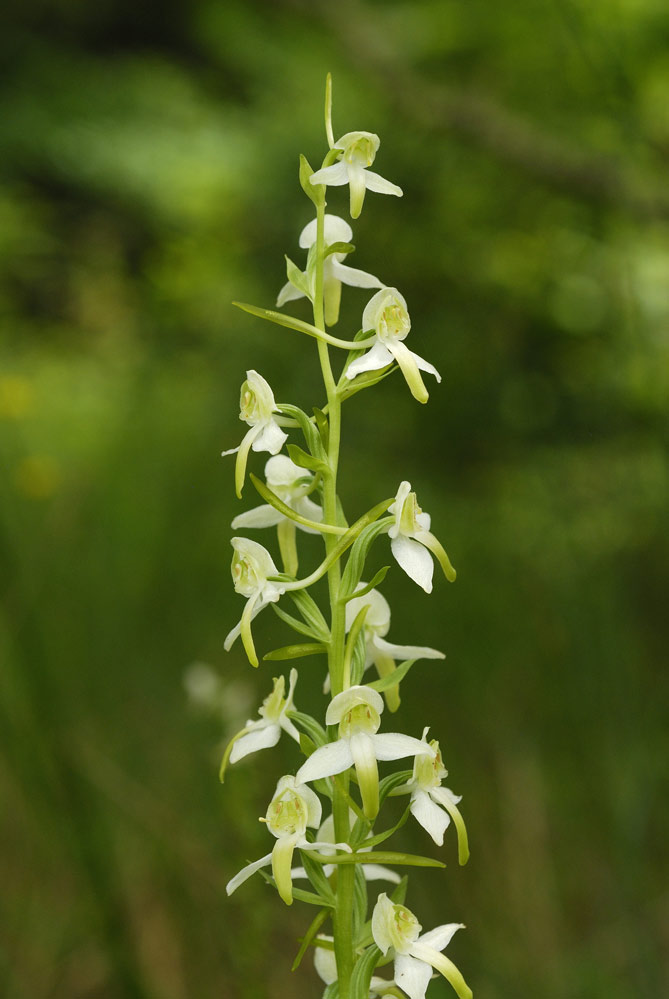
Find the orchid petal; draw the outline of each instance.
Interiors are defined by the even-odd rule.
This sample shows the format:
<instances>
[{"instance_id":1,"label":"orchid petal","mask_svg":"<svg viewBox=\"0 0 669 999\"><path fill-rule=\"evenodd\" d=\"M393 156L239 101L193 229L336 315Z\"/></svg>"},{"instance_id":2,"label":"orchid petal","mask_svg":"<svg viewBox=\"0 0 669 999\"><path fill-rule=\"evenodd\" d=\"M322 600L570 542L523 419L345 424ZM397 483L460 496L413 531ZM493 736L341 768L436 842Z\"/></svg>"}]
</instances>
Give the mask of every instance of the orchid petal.
<instances>
[{"instance_id":1,"label":"orchid petal","mask_svg":"<svg viewBox=\"0 0 669 999\"><path fill-rule=\"evenodd\" d=\"M417 540L432 552L436 556L445 575L448 581L453 582L456 578L456 571L452 565L448 556L442 545L434 535L428 531L418 531L414 536Z\"/></svg>"},{"instance_id":2,"label":"orchid petal","mask_svg":"<svg viewBox=\"0 0 669 999\"><path fill-rule=\"evenodd\" d=\"M390 761L412 756L423 755L434 756L434 752L428 744L416 738L399 733L385 733L366 736L373 741L376 759L383 761Z\"/></svg>"},{"instance_id":3,"label":"orchid petal","mask_svg":"<svg viewBox=\"0 0 669 999\"><path fill-rule=\"evenodd\" d=\"M419 939L412 945L411 953L417 957L419 961L424 961L431 965L445 977L453 987L460 999L472 999L473 993L466 983L460 971L450 959L433 948L421 943ZM423 999L416 995L415 999ZM402 986L406 991L406 986Z\"/></svg>"},{"instance_id":4,"label":"orchid petal","mask_svg":"<svg viewBox=\"0 0 669 999\"><path fill-rule=\"evenodd\" d=\"M434 375L438 383L441 383L442 379L440 374L434 365L424 359L419 355L411 351L409 351L418 368L421 370Z\"/></svg>"},{"instance_id":5,"label":"orchid petal","mask_svg":"<svg viewBox=\"0 0 669 999\"><path fill-rule=\"evenodd\" d=\"M430 395L425 386L413 353L400 341L388 341L388 348L401 368L402 373L413 396L419 403L426 403Z\"/></svg>"},{"instance_id":6,"label":"orchid petal","mask_svg":"<svg viewBox=\"0 0 669 999\"><path fill-rule=\"evenodd\" d=\"M351 287L370 288L381 288L385 285L378 278L362 270L350 267L334 259L331 265L331 274L343 283Z\"/></svg>"},{"instance_id":7,"label":"orchid petal","mask_svg":"<svg viewBox=\"0 0 669 999\"><path fill-rule=\"evenodd\" d=\"M324 316L326 325L331 326L337 323L339 316L341 296L342 290L341 281L335 277L330 274L324 277L323 291L324 299Z\"/></svg>"},{"instance_id":8,"label":"orchid petal","mask_svg":"<svg viewBox=\"0 0 669 999\"><path fill-rule=\"evenodd\" d=\"M274 526L283 519L283 515L270 504L264 504L239 515L234 518L231 525L234 530L241 528L264 528Z\"/></svg>"},{"instance_id":9,"label":"orchid petal","mask_svg":"<svg viewBox=\"0 0 669 999\"><path fill-rule=\"evenodd\" d=\"M350 188L350 214L353 219L357 219L361 213L365 196L366 186L366 171L363 166L357 163L347 163L347 169Z\"/></svg>"},{"instance_id":10,"label":"orchid petal","mask_svg":"<svg viewBox=\"0 0 669 999\"><path fill-rule=\"evenodd\" d=\"M257 452L262 451L267 451L272 454L278 454L286 440L288 439L288 434L281 430L275 420L272 419L266 424L262 428L260 433L252 443L252 449Z\"/></svg>"},{"instance_id":11,"label":"orchid petal","mask_svg":"<svg viewBox=\"0 0 669 999\"><path fill-rule=\"evenodd\" d=\"M248 865L241 870L230 880L226 886L226 891L227 895L231 895L239 886L261 868L270 865L272 861L272 853L271 853L258 860Z\"/></svg>"},{"instance_id":12,"label":"orchid petal","mask_svg":"<svg viewBox=\"0 0 669 999\"><path fill-rule=\"evenodd\" d=\"M304 292L296 288L289 280L281 289L277 297L276 304L277 307L281 307L285 304L290 301L299 299L305 296Z\"/></svg>"},{"instance_id":13,"label":"orchid petal","mask_svg":"<svg viewBox=\"0 0 669 999\"><path fill-rule=\"evenodd\" d=\"M315 186L322 184L330 186L342 186L348 183L349 179L347 166L342 160L330 166L320 169L312 174L309 179L311 184Z\"/></svg>"},{"instance_id":14,"label":"orchid petal","mask_svg":"<svg viewBox=\"0 0 669 999\"><path fill-rule=\"evenodd\" d=\"M394 966L394 979L397 985L412 999L425 999L426 992L432 973L430 965L407 954L396 954Z\"/></svg>"},{"instance_id":15,"label":"orchid petal","mask_svg":"<svg viewBox=\"0 0 669 999\"><path fill-rule=\"evenodd\" d=\"M278 743L281 730L279 724L260 721L254 728L235 742L230 753L229 763L234 763L250 754L266 748L271 748Z\"/></svg>"},{"instance_id":16,"label":"orchid petal","mask_svg":"<svg viewBox=\"0 0 669 999\"><path fill-rule=\"evenodd\" d=\"M419 789L412 794L410 806L411 812L419 823L429 834L437 846L443 846L444 833L450 822L450 816L436 804L432 800L427 791Z\"/></svg>"},{"instance_id":17,"label":"orchid petal","mask_svg":"<svg viewBox=\"0 0 669 999\"><path fill-rule=\"evenodd\" d=\"M459 929L464 928L464 924L451 923L439 926L421 935L415 943L424 944L433 948L438 951L443 951L450 942L454 935Z\"/></svg>"},{"instance_id":18,"label":"orchid petal","mask_svg":"<svg viewBox=\"0 0 669 999\"><path fill-rule=\"evenodd\" d=\"M464 820L461 813L457 807L455 802L460 800L460 797L456 796L447 788L439 787L435 787L430 790L431 797L441 805L449 813L452 818L457 831L458 843L458 861L460 866L464 866L467 862L469 858L469 852L468 837Z\"/></svg>"},{"instance_id":19,"label":"orchid petal","mask_svg":"<svg viewBox=\"0 0 669 999\"><path fill-rule=\"evenodd\" d=\"M347 379L351 380L358 375L368 371L379 370L392 364L394 360L393 356L386 346L378 340L365 354L352 361L348 366L345 372Z\"/></svg>"},{"instance_id":20,"label":"orchid petal","mask_svg":"<svg viewBox=\"0 0 669 999\"><path fill-rule=\"evenodd\" d=\"M399 186L392 183L374 172L369 170L365 170L366 188L375 193L379 193L393 195L400 197L404 194Z\"/></svg>"},{"instance_id":21,"label":"orchid petal","mask_svg":"<svg viewBox=\"0 0 669 999\"><path fill-rule=\"evenodd\" d=\"M385 880L394 883L399 884L401 880L401 876L396 872L384 866L375 864L361 864L363 875L366 881L379 880Z\"/></svg>"},{"instance_id":22,"label":"orchid petal","mask_svg":"<svg viewBox=\"0 0 669 999\"><path fill-rule=\"evenodd\" d=\"M373 644L379 651L396 659L445 659L445 654L432 648L407 645L397 645L390 643L379 637L374 637Z\"/></svg>"},{"instance_id":23,"label":"orchid petal","mask_svg":"<svg viewBox=\"0 0 669 999\"><path fill-rule=\"evenodd\" d=\"M280 897L287 905L291 905L293 901L291 871L292 860L295 848L300 837L298 833L285 836L280 836L275 843L271 856L272 871Z\"/></svg>"},{"instance_id":24,"label":"orchid petal","mask_svg":"<svg viewBox=\"0 0 669 999\"><path fill-rule=\"evenodd\" d=\"M296 780L301 783L310 782L321 778L328 777L349 769L354 764L348 740L340 739L333 743L328 744L317 749L314 752L300 768L296 775Z\"/></svg>"},{"instance_id":25,"label":"orchid petal","mask_svg":"<svg viewBox=\"0 0 669 999\"><path fill-rule=\"evenodd\" d=\"M411 579L424 589L427 594L432 592L432 579L434 567L430 554L422 545L412 539L400 534L391 540L391 547L393 555L398 563Z\"/></svg>"}]
</instances>

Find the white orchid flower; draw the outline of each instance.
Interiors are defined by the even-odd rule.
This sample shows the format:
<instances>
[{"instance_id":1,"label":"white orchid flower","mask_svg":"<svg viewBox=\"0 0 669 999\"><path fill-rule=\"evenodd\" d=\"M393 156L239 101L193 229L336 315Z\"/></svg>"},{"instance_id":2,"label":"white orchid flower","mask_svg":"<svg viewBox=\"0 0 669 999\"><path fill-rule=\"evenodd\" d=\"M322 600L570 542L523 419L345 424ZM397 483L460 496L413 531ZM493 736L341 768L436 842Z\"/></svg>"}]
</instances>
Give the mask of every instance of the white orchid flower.
<instances>
[{"instance_id":1,"label":"white orchid flower","mask_svg":"<svg viewBox=\"0 0 669 999\"><path fill-rule=\"evenodd\" d=\"M430 552L437 558L446 577L451 583L456 579L456 573L443 547L438 540L430 531L431 519L429 514L423 512L417 503L415 492L411 492L411 484L405 480L400 485L394 502L389 508L388 513L395 516L395 522L388 530L393 556L406 574L428 593L432 592L433 561Z\"/></svg>"},{"instance_id":2,"label":"white orchid flower","mask_svg":"<svg viewBox=\"0 0 669 999\"><path fill-rule=\"evenodd\" d=\"M383 880L396 884L400 884L401 878L398 873L382 865L374 864L361 864L360 868L366 881ZM330 815L321 825L316 835L317 840L321 843L332 843L332 852L336 850L335 841L334 816ZM307 874L305 868L294 868L291 873L294 880L298 878L306 878ZM336 865L332 864L323 866L323 873L328 877L335 871ZM352 823L357 818L351 809L349 813ZM361 847L359 852L364 852L366 848ZM326 853L323 847L320 852Z\"/></svg>"},{"instance_id":3,"label":"white orchid flower","mask_svg":"<svg viewBox=\"0 0 669 999\"><path fill-rule=\"evenodd\" d=\"M339 725L340 739L318 748L298 770L297 780L307 782L334 775L355 766L365 817L372 819L377 815L379 806L379 786L377 761L388 761L423 754L431 756L435 753L425 742L399 733L377 734L384 705L382 696L371 687L356 685L334 697L326 710L326 725Z\"/></svg>"},{"instance_id":4,"label":"white orchid flower","mask_svg":"<svg viewBox=\"0 0 669 999\"><path fill-rule=\"evenodd\" d=\"M267 381L254 370L247 370L247 380L242 384L240 396L240 419L248 424L250 428L237 448L223 451L222 456L236 453L235 482L237 497L241 497L245 477L245 473L249 450L258 452L265 451L275 455L280 451L288 436L280 427L273 415L277 410L273 392Z\"/></svg>"},{"instance_id":5,"label":"white orchid flower","mask_svg":"<svg viewBox=\"0 0 669 999\"><path fill-rule=\"evenodd\" d=\"M377 339L365 354L351 362L345 372L349 380L365 372L382 369L396 361L400 368L414 398L421 403L427 402L429 395L421 376L420 370L433 374L440 383L442 378L434 366L412 351L403 343L411 329L411 323L405 299L396 288L384 288L372 297L365 308L362 319L363 331L374 330Z\"/></svg>"},{"instance_id":6,"label":"white orchid flower","mask_svg":"<svg viewBox=\"0 0 669 999\"><path fill-rule=\"evenodd\" d=\"M280 897L288 906L293 902L291 868L292 858L296 847L318 851L323 845L332 850L332 844L322 844L317 841L309 842L306 838L306 828L317 828L321 820L322 808L319 798L314 791L291 775L287 775L280 779L263 821L277 840L271 853L246 866L227 883L226 891L229 896L246 880L263 867L271 865L273 874ZM336 844L338 849L351 850L346 844Z\"/></svg>"},{"instance_id":7,"label":"white orchid flower","mask_svg":"<svg viewBox=\"0 0 669 999\"><path fill-rule=\"evenodd\" d=\"M333 148L339 151L337 155L338 162L317 171L310 176L311 185L343 186L350 183L350 214L353 219L358 218L362 210L366 190L401 197L403 193L401 188L368 169L374 160L380 144L380 139L376 134L364 131L348 132L335 142Z\"/></svg>"},{"instance_id":8,"label":"white orchid flower","mask_svg":"<svg viewBox=\"0 0 669 999\"><path fill-rule=\"evenodd\" d=\"M333 947L325 947L316 945L314 951L314 964L316 972L326 985L330 985L338 980L336 961ZM387 991L394 987L395 983L373 975L370 982L369 999L395 999L395 994ZM319 933L315 940L334 945L334 937Z\"/></svg>"},{"instance_id":9,"label":"white orchid flower","mask_svg":"<svg viewBox=\"0 0 669 999\"><path fill-rule=\"evenodd\" d=\"M388 602L378 590L373 589L365 595L351 599L346 605L346 631L350 630L358 614L366 605L368 608L363 627L366 648L365 669L374 664L380 677L384 677L392 673L396 667L396 660L445 659L444 653L428 647L397 645L384 640L390 628L391 612ZM397 711L400 703L399 685L384 691L386 703L391 712ZM362 580L356 589L364 588L365 584Z\"/></svg>"},{"instance_id":10,"label":"white orchid flower","mask_svg":"<svg viewBox=\"0 0 669 999\"><path fill-rule=\"evenodd\" d=\"M461 796L456 795L449 789L440 785L448 773L444 766L438 740L431 740L427 743L428 726L423 731L422 738L435 752L435 757L420 756L415 759L412 779L407 784L395 789L394 794L400 794L407 791L411 792L410 807L411 812L422 827L429 833L436 845L442 846L445 831L448 827L452 818L457 831L459 859L460 865L464 865L469 857L468 839L465 824L457 805L461 800Z\"/></svg>"},{"instance_id":11,"label":"white orchid flower","mask_svg":"<svg viewBox=\"0 0 669 999\"><path fill-rule=\"evenodd\" d=\"M299 744L299 733L286 714L294 709L293 697L298 676L297 669L291 668L288 693L284 697L285 685L285 677L281 676L273 679L273 690L264 700L258 712L261 718L248 720L245 725L229 742L224 755L220 771L220 777L222 781L228 762L233 764L248 755L257 751L275 746L278 742L282 731L286 732Z\"/></svg>"},{"instance_id":12,"label":"white orchid flower","mask_svg":"<svg viewBox=\"0 0 669 999\"><path fill-rule=\"evenodd\" d=\"M346 257L345 253L334 252L327 255L323 262L323 283L325 322L329 327L338 321L342 284L355 287L368 288L383 288L383 283L378 278L364 271L350 267L343 263ZM315 294L316 258L312 248L316 247L317 235L317 222L315 218L305 226L299 237L299 247L310 250L305 275L305 287L309 291L299 289L289 281L282 287L277 299L277 307L283 306L286 302L308 296L313 301ZM353 231L347 222L336 215L324 214L324 240L326 248L336 243L350 243L353 237Z\"/></svg>"},{"instance_id":13,"label":"white orchid flower","mask_svg":"<svg viewBox=\"0 0 669 999\"><path fill-rule=\"evenodd\" d=\"M229 633L224 642L224 647L227 652L240 635L248 658L253 666L258 666L250 625L259 612L270 603L276 602L285 591L285 587L280 583L270 581L269 577L278 575L278 570L269 553L263 546L249 539L235 536L231 541L234 551L231 569L235 591L246 597L247 601L240 621Z\"/></svg>"},{"instance_id":14,"label":"white orchid flower","mask_svg":"<svg viewBox=\"0 0 669 999\"><path fill-rule=\"evenodd\" d=\"M433 968L442 974L453 987L460 999L472 999L473 994L457 967L441 953L458 929L463 928L463 924L445 924L421 935L422 928L414 914L403 905L393 903L383 892L378 898L372 916L372 934L376 944L385 956L392 946L394 950L394 981L412 999L424 999Z\"/></svg>"},{"instance_id":15,"label":"white orchid flower","mask_svg":"<svg viewBox=\"0 0 669 999\"><path fill-rule=\"evenodd\" d=\"M298 466L285 455L276 455L268 460L265 467L265 476L267 484L280 499L300 516L313 522L321 522L323 518L323 508L312 501L307 494L312 487L314 476L306 470ZM299 523L287 517L270 504L263 504L233 518L232 528L236 530L242 528L262 528L277 526L279 544L286 574L293 576L297 575L298 561L295 534L296 528L312 534L319 533L316 529Z\"/></svg>"}]
</instances>

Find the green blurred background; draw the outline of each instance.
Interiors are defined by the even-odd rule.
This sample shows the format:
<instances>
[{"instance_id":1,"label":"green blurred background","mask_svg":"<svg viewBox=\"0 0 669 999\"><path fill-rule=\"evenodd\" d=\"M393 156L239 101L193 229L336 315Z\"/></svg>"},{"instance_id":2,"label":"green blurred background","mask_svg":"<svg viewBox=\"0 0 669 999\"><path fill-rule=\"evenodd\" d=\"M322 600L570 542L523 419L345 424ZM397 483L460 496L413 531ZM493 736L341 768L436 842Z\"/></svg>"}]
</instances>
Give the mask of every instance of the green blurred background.
<instances>
[{"instance_id":1,"label":"green blurred background","mask_svg":"<svg viewBox=\"0 0 669 999\"><path fill-rule=\"evenodd\" d=\"M247 367L265 373L280 400L309 406L323 401L313 343L234 311L232 298L272 306L310 207L296 183L299 152L317 164L324 153L322 107L325 72L334 73L334 134L368 128L383 139L374 169L405 189L403 201L370 195L356 230L354 263L404 291L413 318L412 346L444 374L425 408L414 403L399 375L346 404L342 494L351 516L395 492L399 478L410 478L460 574L427 597L394 568L384 588L394 610L390 640L444 648L446 663L423 663L406 684L396 726L417 734L428 723L439 738L471 832L472 860L460 871L449 833L444 874L413 874L408 902L427 928L446 920L468 924L449 950L479 997L650 999L669 994L669 881L666 857L666 665L669 342L669 13L664 0L405 0L401 2L206 0L161 3L27 0L4 9L0 186L0 556L1 562L0 993L10 999L270 999L321 995L309 962L292 977L289 963L312 912L298 903L289 911L258 878L227 900L222 887L241 864L267 852L267 833L258 822L278 776L296 766L292 744L251 758L217 784L221 746L268 693L276 666L251 670L237 646L226 656L221 643L243 606L229 582L233 460L218 455L239 441L238 389ZM218 716L197 710L185 695L184 672L199 660L220 676L224 704ZM321 712L320 663L304 661L297 706ZM365 292L346 290L339 336L357 331ZM268 612L254 629L261 651L290 639ZM432 852L427 833L408 825L397 837L402 848ZM346 191L330 189L329 210L346 214ZM431 997L451 996L445 982L433 983Z\"/></svg>"}]
</instances>

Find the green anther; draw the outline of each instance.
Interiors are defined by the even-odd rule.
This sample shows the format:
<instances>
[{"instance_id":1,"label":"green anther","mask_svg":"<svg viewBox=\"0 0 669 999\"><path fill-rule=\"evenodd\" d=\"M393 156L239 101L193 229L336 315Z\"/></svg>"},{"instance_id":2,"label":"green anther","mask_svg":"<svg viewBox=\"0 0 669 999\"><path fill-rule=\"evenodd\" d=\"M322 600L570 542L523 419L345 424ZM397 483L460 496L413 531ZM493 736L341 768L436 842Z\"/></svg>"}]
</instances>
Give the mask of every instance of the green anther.
<instances>
[{"instance_id":1,"label":"green anther","mask_svg":"<svg viewBox=\"0 0 669 999\"><path fill-rule=\"evenodd\" d=\"M388 928L393 944L397 951L401 953L406 950L407 946L415 941L419 935L422 927L413 913L403 905L395 904L393 907L393 917Z\"/></svg>"},{"instance_id":2,"label":"green anther","mask_svg":"<svg viewBox=\"0 0 669 999\"><path fill-rule=\"evenodd\" d=\"M287 790L282 797L271 802L266 815L266 819L268 826L275 835L280 836L292 835L296 833L304 833L307 825L307 810L304 802L300 796L293 791Z\"/></svg>"},{"instance_id":3,"label":"green anther","mask_svg":"<svg viewBox=\"0 0 669 999\"><path fill-rule=\"evenodd\" d=\"M414 776L421 788L425 789L439 786L443 778L447 776L448 771L444 767L438 741L432 739L429 744L431 748L435 750L436 756L433 758L427 755L417 756L415 760Z\"/></svg>"}]
</instances>

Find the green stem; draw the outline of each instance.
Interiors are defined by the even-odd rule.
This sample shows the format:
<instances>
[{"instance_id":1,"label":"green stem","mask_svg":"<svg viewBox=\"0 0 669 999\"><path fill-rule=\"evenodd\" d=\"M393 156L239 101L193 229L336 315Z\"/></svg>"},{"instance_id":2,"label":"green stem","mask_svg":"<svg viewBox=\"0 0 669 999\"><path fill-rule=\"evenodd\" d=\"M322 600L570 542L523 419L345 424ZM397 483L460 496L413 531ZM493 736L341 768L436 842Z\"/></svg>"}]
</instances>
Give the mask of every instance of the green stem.
<instances>
[{"instance_id":1,"label":"green stem","mask_svg":"<svg viewBox=\"0 0 669 999\"><path fill-rule=\"evenodd\" d=\"M345 865L337 871L336 903L333 915L334 944L337 967L340 999L350 999L350 984L354 960L352 932L355 866ZM316 342L327 396L329 425L328 470L323 482L324 520L330 524L337 524L337 474L339 458L341 426L341 407L332 370L327 343L320 339ZM331 640L329 648L329 670L332 696L341 693L344 682L345 606L339 599L341 575L340 563L338 558L328 570L328 581L331 610ZM325 204L317 205L317 262L314 303L314 326L325 330L323 269ZM333 810L336 842L348 842L350 838L348 795L349 776L345 775L334 785ZM325 535L325 546L328 553L338 541L335 536Z\"/></svg>"}]
</instances>

